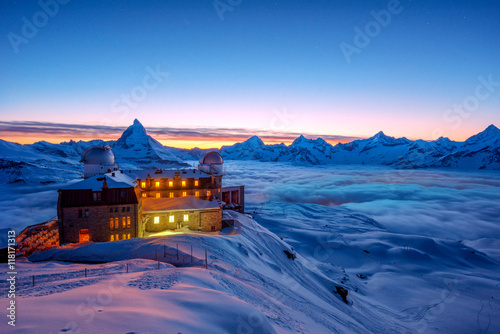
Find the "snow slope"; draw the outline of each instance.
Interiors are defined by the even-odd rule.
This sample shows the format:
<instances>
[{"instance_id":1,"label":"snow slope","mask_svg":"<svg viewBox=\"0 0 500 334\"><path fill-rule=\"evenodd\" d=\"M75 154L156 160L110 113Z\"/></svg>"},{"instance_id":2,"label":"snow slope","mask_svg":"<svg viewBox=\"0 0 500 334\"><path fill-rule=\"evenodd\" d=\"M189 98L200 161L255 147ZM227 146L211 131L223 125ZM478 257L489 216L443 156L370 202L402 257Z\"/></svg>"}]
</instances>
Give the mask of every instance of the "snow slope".
<instances>
[{"instance_id":1,"label":"snow slope","mask_svg":"<svg viewBox=\"0 0 500 334\"><path fill-rule=\"evenodd\" d=\"M154 258L158 253L162 259L164 244L168 254L173 254L177 242L187 263L189 258L186 254L192 244L196 255L195 267L185 268L168 268L142 274L123 274L120 279L128 286L113 299L113 303L103 306L102 314L95 315L98 320L88 324L84 321L76 324L85 332L96 330L100 324L111 323L114 317L121 325L117 328L109 328L109 333L124 331L149 332L144 328L134 327L135 319L139 320L144 315L155 328L165 328L167 333L190 332L217 333L297 333L344 333L348 332L369 333L406 332L406 326L390 312L366 303L363 297L354 292L352 283L345 282L350 291L348 306L333 291L336 285L345 286L338 281L344 274L342 268L335 266L326 275L298 251L295 261L284 255L284 250L293 251L291 246L250 218L236 213L232 213L238 220L236 229L227 229L220 233L202 234L198 233L122 241L114 243L91 244L73 248L55 249L31 256L29 260L118 260L102 265L109 276L115 271L123 271L124 258ZM40 321L38 328L49 331L60 330L75 317L71 314L67 315L62 309L76 309L85 298L99 293L108 282L99 280L87 284L80 271L80 279L62 277L58 282L58 275L51 272L53 279L41 284L36 294L26 283L26 290L20 292L20 305L28 310L23 316L25 326ZM202 259L204 248L209 252L209 271L197 266ZM41 320L52 311L59 314L48 323ZM41 305L59 305L44 310ZM83 285L80 292L73 289ZM136 298L140 304L135 310ZM26 264L26 269L31 270L30 264ZM29 275L25 280L29 284Z\"/></svg>"}]
</instances>

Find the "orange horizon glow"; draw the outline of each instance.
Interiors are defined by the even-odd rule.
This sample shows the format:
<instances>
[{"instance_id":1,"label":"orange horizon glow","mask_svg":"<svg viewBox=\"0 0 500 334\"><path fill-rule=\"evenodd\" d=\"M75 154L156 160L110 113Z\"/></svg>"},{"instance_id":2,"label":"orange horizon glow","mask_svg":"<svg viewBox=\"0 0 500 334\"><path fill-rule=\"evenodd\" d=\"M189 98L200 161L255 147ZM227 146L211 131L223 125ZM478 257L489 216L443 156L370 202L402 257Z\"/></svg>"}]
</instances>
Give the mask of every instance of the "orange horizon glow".
<instances>
[{"instance_id":1,"label":"orange horizon glow","mask_svg":"<svg viewBox=\"0 0 500 334\"><path fill-rule=\"evenodd\" d=\"M171 137L163 138L160 136L152 137L163 145L183 149L194 149L192 148L208 149L212 148L219 149L223 146L230 146L248 139L251 135L247 136L221 136L212 138L200 136L198 137ZM15 133L10 135L1 137L0 139L24 145L28 145L43 141L54 144L58 144L72 140L77 142L81 140L86 141L95 140L99 139L105 141L116 141L119 136L115 137L108 136L99 138L84 135L77 139L64 135L51 135L47 137L33 136L28 136ZM279 144L283 143L289 147L296 138L280 136L273 137L263 136L259 136L266 145ZM354 140L336 139L325 139L325 141L334 146L339 143L346 144ZM469 136L458 139L450 139L458 142L465 141ZM314 139L322 136L306 135L306 138L310 138ZM422 139L428 141L437 140L435 139ZM408 138L412 141L420 138ZM386 135L391 135L386 133Z\"/></svg>"},{"instance_id":2,"label":"orange horizon glow","mask_svg":"<svg viewBox=\"0 0 500 334\"><path fill-rule=\"evenodd\" d=\"M251 136L246 137L238 136L239 137L224 136L211 139L210 137L182 137L178 137L163 139L159 135L158 137L152 137L159 141L162 145L172 147L184 149L191 149L195 148L206 149L215 148L219 149L223 146L230 146L246 140ZM77 139L73 137L62 135L61 136L53 135L49 137L27 136L20 134L15 134L8 136L4 136L0 138L6 141L13 142L24 145L28 145L43 141L54 144L59 144L63 142L68 142L72 140L77 142L81 140L86 141L95 140L99 138L88 136L82 136ZM283 143L288 146L297 138L285 137L281 136L275 137L259 136L266 145L279 144ZM325 139L325 141L332 145L335 145L340 142L345 143L351 142L351 140L331 139ZM117 137L103 137L99 140L108 141L116 141ZM319 138L314 136L306 136L310 138Z\"/></svg>"}]
</instances>

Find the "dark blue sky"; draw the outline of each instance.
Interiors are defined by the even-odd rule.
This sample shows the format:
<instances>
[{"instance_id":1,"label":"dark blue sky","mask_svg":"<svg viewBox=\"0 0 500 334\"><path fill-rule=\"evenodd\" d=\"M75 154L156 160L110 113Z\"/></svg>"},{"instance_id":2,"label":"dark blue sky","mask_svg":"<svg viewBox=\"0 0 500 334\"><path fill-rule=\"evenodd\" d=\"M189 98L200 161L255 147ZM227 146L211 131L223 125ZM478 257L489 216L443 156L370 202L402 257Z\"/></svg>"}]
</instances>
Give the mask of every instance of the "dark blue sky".
<instances>
[{"instance_id":1,"label":"dark blue sky","mask_svg":"<svg viewBox=\"0 0 500 334\"><path fill-rule=\"evenodd\" d=\"M0 60L0 112L3 121L43 121L123 126L138 118L145 126L250 128L265 131L285 131L318 134L368 136L382 129L390 135L429 139L442 135L457 139L464 139L492 123L500 124L500 86L494 86L488 97L473 100L481 78L500 83L500 3L496 1L402 1L398 4L394 1L307 1L303 0L253 1L218 1L231 9L220 16L212 1L83 1L73 0L61 6L53 17L38 13L44 9L35 1L1 1L0 6ZM397 8L386 25L372 31L368 44L346 58L340 46L343 42L355 47L355 28L377 27L371 11L379 12L388 8ZM16 45L17 37L23 38L23 17L31 24L38 19L40 27L35 35ZM144 79L150 68L169 73L153 84L154 88L144 89ZM461 113L453 106L473 103ZM122 95L137 96L127 103Z\"/></svg>"}]
</instances>

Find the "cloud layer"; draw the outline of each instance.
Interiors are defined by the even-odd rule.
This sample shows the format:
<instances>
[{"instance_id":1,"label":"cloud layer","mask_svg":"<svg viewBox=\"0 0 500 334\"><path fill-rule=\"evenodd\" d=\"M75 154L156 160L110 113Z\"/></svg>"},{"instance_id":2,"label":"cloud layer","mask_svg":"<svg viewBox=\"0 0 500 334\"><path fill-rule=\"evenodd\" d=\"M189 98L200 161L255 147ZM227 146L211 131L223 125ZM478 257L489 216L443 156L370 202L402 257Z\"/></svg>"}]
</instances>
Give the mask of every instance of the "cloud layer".
<instances>
[{"instance_id":1,"label":"cloud layer","mask_svg":"<svg viewBox=\"0 0 500 334\"><path fill-rule=\"evenodd\" d=\"M466 172L443 170L396 170L384 167L346 166L297 167L284 164L266 164L255 162L229 162L227 168L229 172L224 183L245 184L248 206L257 208L268 201L290 203L309 203L330 206L339 206L363 213L375 219L393 232L429 236L440 236L452 239L465 239L469 240L489 237L500 238L500 195L500 172Z\"/></svg>"}]
</instances>

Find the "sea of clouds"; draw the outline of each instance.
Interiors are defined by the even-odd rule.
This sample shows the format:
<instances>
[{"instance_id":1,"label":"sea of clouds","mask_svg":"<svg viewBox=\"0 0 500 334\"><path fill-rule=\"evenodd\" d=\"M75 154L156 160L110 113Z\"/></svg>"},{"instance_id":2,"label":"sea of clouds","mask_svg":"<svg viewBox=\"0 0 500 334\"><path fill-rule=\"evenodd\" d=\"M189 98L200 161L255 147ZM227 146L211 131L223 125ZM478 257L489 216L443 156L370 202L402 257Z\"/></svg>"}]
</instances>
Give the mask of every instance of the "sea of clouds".
<instances>
[{"instance_id":1,"label":"sea of clouds","mask_svg":"<svg viewBox=\"0 0 500 334\"><path fill-rule=\"evenodd\" d=\"M460 171L451 169L415 170L397 170L389 167L359 166L328 166L298 167L287 164L231 161L226 163L227 175L224 180L225 185L236 184L245 184L247 209L258 208L260 204L268 202L297 203L309 203L330 206L338 206L362 213L374 219L392 232L462 240L473 240L483 238L500 238L500 171Z\"/></svg>"},{"instance_id":2,"label":"sea of clouds","mask_svg":"<svg viewBox=\"0 0 500 334\"><path fill-rule=\"evenodd\" d=\"M279 163L264 163L252 161L230 161L224 164L228 174L223 179L223 185L245 185L247 210L253 210L266 203L272 202L285 203L307 203L346 208L369 216L389 230L400 233L442 237L460 240L473 240L483 238L493 238L500 239L500 171L460 171L449 169L421 170L397 170L389 167L369 166L297 166ZM18 231L28 225L50 220L56 216L57 190L64 185L57 184L45 185L12 185L1 185L0 194L0 228L13 228Z\"/></svg>"}]
</instances>

